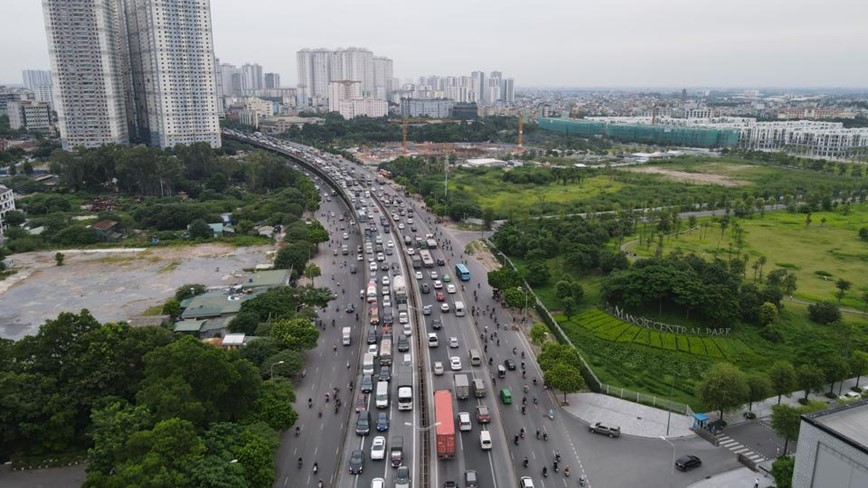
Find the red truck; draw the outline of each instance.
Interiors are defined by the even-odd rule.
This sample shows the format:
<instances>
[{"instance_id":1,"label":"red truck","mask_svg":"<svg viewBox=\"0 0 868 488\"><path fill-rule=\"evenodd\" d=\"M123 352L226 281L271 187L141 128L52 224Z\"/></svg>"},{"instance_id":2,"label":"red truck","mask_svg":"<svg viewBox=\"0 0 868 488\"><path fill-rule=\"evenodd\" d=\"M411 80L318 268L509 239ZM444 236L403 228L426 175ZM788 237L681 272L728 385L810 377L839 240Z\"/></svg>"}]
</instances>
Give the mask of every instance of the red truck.
<instances>
[{"instance_id":1,"label":"red truck","mask_svg":"<svg viewBox=\"0 0 868 488\"><path fill-rule=\"evenodd\" d=\"M446 459L454 457L456 452L456 444L454 418L452 404L452 399L451 392L447 390L439 390L434 392L435 420L436 424L436 437L438 458L442 459Z\"/></svg>"}]
</instances>

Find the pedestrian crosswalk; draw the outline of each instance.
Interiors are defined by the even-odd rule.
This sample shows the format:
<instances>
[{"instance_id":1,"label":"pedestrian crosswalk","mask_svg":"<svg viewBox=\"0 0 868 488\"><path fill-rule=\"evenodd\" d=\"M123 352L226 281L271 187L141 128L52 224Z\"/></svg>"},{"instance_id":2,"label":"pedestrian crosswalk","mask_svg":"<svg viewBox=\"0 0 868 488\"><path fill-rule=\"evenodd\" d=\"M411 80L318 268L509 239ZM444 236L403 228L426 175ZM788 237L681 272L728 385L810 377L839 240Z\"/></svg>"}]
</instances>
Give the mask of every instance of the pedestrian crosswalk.
<instances>
[{"instance_id":1,"label":"pedestrian crosswalk","mask_svg":"<svg viewBox=\"0 0 868 488\"><path fill-rule=\"evenodd\" d=\"M726 435L721 433L716 435L720 446L725 448L736 454L741 454L755 463L759 463L766 460L763 456L753 451L737 441Z\"/></svg>"}]
</instances>

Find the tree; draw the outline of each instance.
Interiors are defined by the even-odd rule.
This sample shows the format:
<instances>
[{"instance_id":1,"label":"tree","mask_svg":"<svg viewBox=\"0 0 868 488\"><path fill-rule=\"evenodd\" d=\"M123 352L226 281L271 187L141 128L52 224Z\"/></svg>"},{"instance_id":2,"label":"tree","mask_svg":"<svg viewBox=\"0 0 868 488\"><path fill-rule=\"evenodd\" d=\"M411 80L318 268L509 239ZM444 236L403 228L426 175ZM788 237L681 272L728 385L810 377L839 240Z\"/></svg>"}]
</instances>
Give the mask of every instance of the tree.
<instances>
[{"instance_id":1,"label":"tree","mask_svg":"<svg viewBox=\"0 0 868 488\"><path fill-rule=\"evenodd\" d=\"M777 488L792 488L792 482L795 462L795 458L791 456L782 456L773 462L771 472Z\"/></svg>"},{"instance_id":2,"label":"tree","mask_svg":"<svg viewBox=\"0 0 868 488\"><path fill-rule=\"evenodd\" d=\"M868 374L868 354L857 350L852 353L849 359L849 366L851 374L857 374L857 382L855 386L858 388L860 380L862 375Z\"/></svg>"},{"instance_id":3,"label":"tree","mask_svg":"<svg viewBox=\"0 0 868 488\"><path fill-rule=\"evenodd\" d=\"M550 369L544 372L544 379L547 384L554 388L563 392L564 396L563 404L567 403L566 394L580 391L584 386L584 380L579 369L567 363L559 363Z\"/></svg>"},{"instance_id":4,"label":"tree","mask_svg":"<svg viewBox=\"0 0 868 488\"><path fill-rule=\"evenodd\" d=\"M273 369L275 377L289 378L301 372L304 367L304 358L301 352L287 349L275 352L259 364L261 377L269 379ZM281 362L283 364L276 364Z\"/></svg>"},{"instance_id":5,"label":"tree","mask_svg":"<svg viewBox=\"0 0 868 488\"><path fill-rule=\"evenodd\" d=\"M535 260L528 263L525 275L525 279L530 286L543 286L548 283L550 276L548 265L544 260Z\"/></svg>"},{"instance_id":6,"label":"tree","mask_svg":"<svg viewBox=\"0 0 868 488\"><path fill-rule=\"evenodd\" d=\"M136 406L124 401L114 401L99 409L93 411L91 415L92 422L89 436L94 446L88 450L88 471L94 471L106 474L110 473L119 461L118 456L122 455L127 441L132 434L138 431L150 429L153 425L153 419L147 408L143 406Z\"/></svg>"},{"instance_id":7,"label":"tree","mask_svg":"<svg viewBox=\"0 0 868 488\"><path fill-rule=\"evenodd\" d=\"M768 397L773 391L770 379L768 375L761 373L755 373L747 375L747 380L749 391L748 399L749 403L749 410L752 411L752 406L753 402L761 401Z\"/></svg>"},{"instance_id":8,"label":"tree","mask_svg":"<svg viewBox=\"0 0 868 488\"><path fill-rule=\"evenodd\" d=\"M768 302L764 302L760 307L759 312L759 320L761 325L765 326L773 323L777 321L778 317L778 310L776 306L772 303Z\"/></svg>"},{"instance_id":9,"label":"tree","mask_svg":"<svg viewBox=\"0 0 868 488\"><path fill-rule=\"evenodd\" d=\"M267 424L274 430L283 431L293 426L297 420L298 415L292 407L295 397L291 384L283 381L268 381L263 384L262 390L253 407L251 419L261 421Z\"/></svg>"},{"instance_id":10,"label":"tree","mask_svg":"<svg viewBox=\"0 0 868 488\"><path fill-rule=\"evenodd\" d=\"M525 290L518 288L510 288L503 291L503 296L507 306L514 308L523 308L526 302L526 298L527 296Z\"/></svg>"},{"instance_id":11,"label":"tree","mask_svg":"<svg viewBox=\"0 0 868 488\"><path fill-rule=\"evenodd\" d=\"M816 368L816 366L809 364L802 364L796 370L796 383L798 387L804 391L804 400L806 400L812 391L818 391L824 384L824 374Z\"/></svg>"},{"instance_id":12,"label":"tree","mask_svg":"<svg viewBox=\"0 0 868 488\"><path fill-rule=\"evenodd\" d=\"M183 301L187 299L204 293L207 291L207 287L204 284L194 283L192 284L185 284L180 287L176 289L175 295L175 299L179 302Z\"/></svg>"},{"instance_id":13,"label":"tree","mask_svg":"<svg viewBox=\"0 0 868 488\"><path fill-rule=\"evenodd\" d=\"M64 262L64 254L61 252L57 252L54 257L56 262L57 267L58 266L62 266Z\"/></svg>"},{"instance_id":14,"label":"tree","mask_svg":"<svg viewBox=\"0 0 868 488\"><path fill-rule=\"evenodd\" d=\"M576 309L576 303L574 298L570 297L565 297L567 298L562 299L563 309L564 313L568 319L575 313Z\"/></svg>"},{"instance_id":15,"label":"tree","mask_svg":"<svg viewBox=\"0 0 868 488\"><path fill-rule=\"evenodd\" d=\"M169 316L173 318L178 317L181 313L182 308L180 304L176 299L172 298L165 302L162 308L162 313Z\"/></svg>"},{"instance_id":16,"label":"tree","mask_svg":"<svg viewBox=\"0 0 868 488\"><path fill-rule=\"evenodd\" d=\"M697 396L707 405L718 412L722 421L724 412L736 408L749 399L750 390L745 374L729 363L715 363L706 374L704 379L697 388Z\"/></svg>"},{"instance_id":17,"label":"tree","mask_svg":"<svg viewBox=\"0 0 868 488\"><path fill-rule=\"evenodd\" d=\"M822 365L824 377L825 381L830 384L829 395L833 396L834 385L836 382L845 380L849 374L849 363L845 358L838 356L832 356L830 357L826 357Z\"/></svg>"},{"instance_id":18,"label":"tree","mask_svg":"<svg viewBox=\"0 0 868 488\"><path fill-rule=\"evenodd\" d=\"M23 211L14 210L6 213L3 218L3 223L11 227L16 227L26 222L26 217Z\"/></svg>"},{"instance_id":19,"label":"tree","mask_svg":"<svg viewBox=\"0 0 868 488\"><path fill-rule=\"evenodd\" d=\"M493 288L499 290L506 290L511 288L515 288L522 285L522 281L520 275L516 272L506 267L503 267L497 270L488 272L487 277L488 284Z\"/></svg>"},{"instance_id":20,"label":"tree","mask_svg":"<svg viewBox=\"0 0 868 488\"><path fill-rule=\"evenodd\" d=\"M271 337L275 339L280 345L286 348L297 351L315 348L319 335L319 331L308 319L302 318L297 319L285 319L274 322L271 329Z\"/></svg>"},{"instance_id":21,"label":"tree","mask_svg":"<svg viewBox=\"0 0 868 488\"><path fill-rule=\"evenodd\" d=\"M835 286L838 290L836 294L839 304L846 294L846 293L851 287L853 283L849 281L841 278L836 281Z\"/></svg>"},{"instance_id":22,"label":"tree","mask_svg":"<svg viewBox=\"0 0 868 488\"><path fill-rule=\"evenodd\" d=\"M321 269L315 264L312 263L307 265L304 272L306 277L311 280L311 286L314 286L314 278L321 276Z\"/></svg>"},{"instance_id":23,"label":"tree","mask_svg":"<svg viewBox=\"0 0 868 488\"><path fill-rule=\"evenodd\" d=\"M189 230L189 234L192 239L209 239L215 236L210 226L203 220L198 219L193 221L190 225Z\"/></svg>"},{"instance_id":24,"label":"tree","mask_svg":"<svg viewBox=\"0 0 868 488\"><path fill-rule=\"evenodd\" d=\"M530 330L530 334L531 340L536 345L540 346L546 341L548 334L548 329L545 324L537 322L533 325Z\"/></svg>"},{"instance_id":25,"label":"tree","mask_svg":"<svg viewBox=\"0 0 868 488\"><path fill-rule=\"evenodd\" d=\"M247 343L244 347L240 349L240 356L252 362L256 366L261 368L267 361L271 357L280 352L280 348L274 339L267 337L259 337ZM277 374L277 368L274 373Z\"/></svg>"},{"instance_id":26,"label":"tree","mask_svg":"<svg viewBox=\"0 0 868 488\"><path fill-rule=\"evenodd\" d=\"M797 439L801 420L801 409L787 405L776 405L772 407L772 419L771 426L777 435L785 438L785 444L781 455L786 455L788 448L788 443L790 439Z\"/></svg>"},{"instance_id":27,"label":"tree","mask_svg":"<svg viewBox=\"0 0 868 488\"><path fill-rule=\"evenodd\" d=\"M293 269L293 277L299 276L303 270L310 254L310 248L308 243L304 242L289 244L281 248L277 253L274 264L274 269Z\"/></svg>"},{"instance_id":28,"label":"tree","mask_svg":"<svg viewBox=\"0 0 868 488\"><path fill-rule=\"evenodd\" d=\"M796 370L789 362L783 361L778 361L772 365L768 373L771 384L772 391L778 395L778 404L780 404L782 395L789 395L796 386Z\"/></svg>"},{"instance_id":29,"label":"tree","mask_svg":"<svg viewBox=\"0 0 868 488\"><path fill-rule=\"evenodd\" d=\"M822 324L829 324L837 321L841 319L841 312L836 303L824 301L808 304L809 320Z\"/></svg>"}]
</instances>

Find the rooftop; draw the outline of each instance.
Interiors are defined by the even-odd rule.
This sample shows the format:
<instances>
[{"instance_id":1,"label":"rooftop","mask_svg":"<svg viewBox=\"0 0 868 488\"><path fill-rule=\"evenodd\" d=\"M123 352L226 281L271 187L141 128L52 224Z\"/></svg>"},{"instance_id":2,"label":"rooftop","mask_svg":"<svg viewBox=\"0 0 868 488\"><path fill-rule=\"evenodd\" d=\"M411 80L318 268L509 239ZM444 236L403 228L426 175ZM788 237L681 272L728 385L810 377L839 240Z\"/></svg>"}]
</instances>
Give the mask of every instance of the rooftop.
<instances>
[{"instance_id":1,"label":"rooftop","mask_svg":"<svg viewBox=\"0 0 868 488\"><path fill-rule=\"evenodd\" d=\"M868 399L823 412L801 416L804 421L822 430L864 452L868 452Z\"/></svg>"},{"instance_id":2,"label":"rooftop","mask_svg":"<svg viewBox=\"0 0 868 488\"><path fill-rule=\"evenodd\" d=\"M237 313L240 309L241 302L246 296L236 296L228 295L222 290L210 291L186 300L181 304L184 308L182 318L186 319L205 318Z\"/></svg>"}]
</instances>

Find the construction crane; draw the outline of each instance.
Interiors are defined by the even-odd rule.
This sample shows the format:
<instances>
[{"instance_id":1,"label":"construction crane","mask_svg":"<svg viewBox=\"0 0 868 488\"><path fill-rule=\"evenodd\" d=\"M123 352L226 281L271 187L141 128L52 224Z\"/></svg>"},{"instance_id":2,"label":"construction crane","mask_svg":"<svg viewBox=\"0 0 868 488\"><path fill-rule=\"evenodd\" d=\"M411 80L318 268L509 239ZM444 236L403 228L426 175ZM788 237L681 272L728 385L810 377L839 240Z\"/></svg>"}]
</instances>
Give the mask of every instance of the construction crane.
<instances>
[{"instance_id":1,"label":"construction crane","mask_svg":"<svg viewBox=\"0 0 868 488\"><path fill-rule=\"evenodd\" d=\"M520 113L518 119L518 147L521 148L523 147L523 131L524 121L523 114Z\"/></svg>"},{"instance_id":2,"label":"construction crane","mask_svg":"<svg viewBox=\"0 0 868 488\"><path fill-rule=\"evenodd\" d=\"M402 122L402 149L404 155L408 154L407 145L408 120L405 118Z\"/></svg>"}]
</instances>

